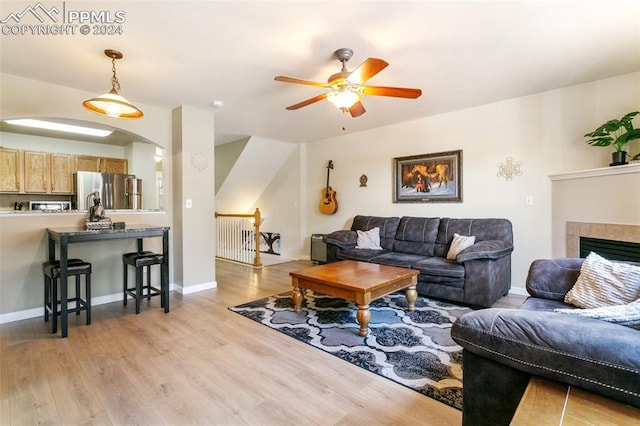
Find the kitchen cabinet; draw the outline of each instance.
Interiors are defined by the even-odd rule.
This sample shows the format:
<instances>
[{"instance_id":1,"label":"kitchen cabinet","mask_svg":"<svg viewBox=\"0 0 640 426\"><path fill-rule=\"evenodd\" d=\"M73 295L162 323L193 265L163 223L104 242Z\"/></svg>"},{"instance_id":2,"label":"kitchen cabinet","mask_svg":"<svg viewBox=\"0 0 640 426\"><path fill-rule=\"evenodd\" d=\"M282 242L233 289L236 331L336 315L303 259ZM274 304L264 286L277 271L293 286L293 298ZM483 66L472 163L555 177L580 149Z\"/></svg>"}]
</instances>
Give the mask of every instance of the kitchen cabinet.
<instances>
[{"instance_id":1,"label":"kitchen cabinet","mask_svg":"<svg viewBox=\"0 0 640 426\"><path fill-rule=\"evenodd\" d=\"M24 151L24 193L47 193L48 187L49 167L48 158L48 154L44 152L40 152Z\"/></svg>"},{"instance_id":2,"label":"kitchen cabinet","mask_svg":"<svg viewBox=\"0 0 640 426\"><path fill-rule=\"evenodd\" d=\"M108 158L102 158L101 164L102 172L107 173L111 173L128 174L128 162L126 159Z\"/></svg>"},{"instance_id":3,"label":"kitchen cabinet","mask_svg":"<svg viewBox=\"0 0 640 426\"><path fill-rule=\"evenodd\" d=\"M76 156L76 171L83 171L107 173L111 173L128 174L128 161L125 159L101 157L85 156Z\"/></svg>"},{"instance_id":4,"label":"kitchen cabinet","mask_svg":"<svg viewBox=\"0 0 640 426\"><path fill-rule=\"evenodd\" d=\"M51 178L50 193L55 194L71 194L73 191L73 156L66 154L55 154L53 152L50 156L50 165L51 169L50 178Z\"/></svg>"},{"instance_id":5,"label":"kitchen cabinet","mask_svg":"<svg viewBox=\"0 0 640 426\"><path fill-rule=\"evenodd\" d=\"M20 179L21 175L20 156L20 151L15 149L0 148L0 192L16 193L20 192Z\"/></svg>"},{"instance_id":6,"label":"kitchen cabinet","mask_svg":"<svg viewBox=\"0 0 640 426\"><path fill-rule=\"evenodd\" d=\"M24 189L24 193L53 194L72 194L72 163L73 156L66 154L61 154L40 152L24 151L24 178L25 182Z\"/></svg>"}]
</instances>

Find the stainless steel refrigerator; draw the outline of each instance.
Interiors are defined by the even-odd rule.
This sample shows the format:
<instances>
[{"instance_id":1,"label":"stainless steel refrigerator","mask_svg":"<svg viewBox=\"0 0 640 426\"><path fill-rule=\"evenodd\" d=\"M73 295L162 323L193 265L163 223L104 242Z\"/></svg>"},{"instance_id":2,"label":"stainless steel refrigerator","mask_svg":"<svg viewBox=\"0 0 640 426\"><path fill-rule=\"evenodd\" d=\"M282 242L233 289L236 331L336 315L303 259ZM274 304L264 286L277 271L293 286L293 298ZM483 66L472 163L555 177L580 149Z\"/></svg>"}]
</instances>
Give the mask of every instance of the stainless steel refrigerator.
<instances>
[{"instance_id":1,"label":"stainless steel refrigerator","mask_svg":"<svg viewBox=\"0 0 640 426\"><path fill-rule=\"evenodd\" d=\"M102 206L106 209L127 209L127 198L125 188L125 182L127 178L135 178L135 175L105 173L87 172L78 172L74 174L74 192L73 201L75 209L84 210L88 210L93 204L92 198L88 200L91 205L87 205L87 197L92 193L97 192L97 196L101 199Z\"/></svg>"}]
</instances>

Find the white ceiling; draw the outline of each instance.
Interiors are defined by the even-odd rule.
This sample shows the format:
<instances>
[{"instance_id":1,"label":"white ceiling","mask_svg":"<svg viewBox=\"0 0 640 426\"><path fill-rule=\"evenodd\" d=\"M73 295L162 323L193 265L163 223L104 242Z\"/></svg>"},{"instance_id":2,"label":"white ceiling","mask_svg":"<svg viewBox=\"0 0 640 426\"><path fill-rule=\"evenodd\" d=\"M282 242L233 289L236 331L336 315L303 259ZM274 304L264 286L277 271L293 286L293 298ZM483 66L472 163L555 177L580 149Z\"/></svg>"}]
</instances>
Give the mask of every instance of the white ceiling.
<instances>
[{"instance_id":1,"label":"white ceiling","mask_svg":"<svg viewBox=\"0 0 640 426\"><path fill-rule=\"evenodd\" d=\"M122 24L123 35L60 35L56 36L0 35L0 71L101 94L110 89L111 63L102 51L108 48L120 50L125 57L116 64L122 92L131 102L172 108L182 105L210 108L213 100L223 100L224 108L214 110L217 144L250 135L292 142L306 142L480 105L640 70L640 1L374 1L65 1L42 1L44 6L67 10L124 12L127 21ZM423 95L416 100L375 97L362 99L368 113L353 119L324 100L296 111L285 111L285 107L321 93L326 89L273 81L277 74L323 82L341 66L331 55L341 46L355 50L348 67L351 71L369 56L384 59L391 64L368 82L373 85L422 88ZM0 19L36 4L38 0L14 2L3 0L0 4Z\"/></svg>"}]
</instances>

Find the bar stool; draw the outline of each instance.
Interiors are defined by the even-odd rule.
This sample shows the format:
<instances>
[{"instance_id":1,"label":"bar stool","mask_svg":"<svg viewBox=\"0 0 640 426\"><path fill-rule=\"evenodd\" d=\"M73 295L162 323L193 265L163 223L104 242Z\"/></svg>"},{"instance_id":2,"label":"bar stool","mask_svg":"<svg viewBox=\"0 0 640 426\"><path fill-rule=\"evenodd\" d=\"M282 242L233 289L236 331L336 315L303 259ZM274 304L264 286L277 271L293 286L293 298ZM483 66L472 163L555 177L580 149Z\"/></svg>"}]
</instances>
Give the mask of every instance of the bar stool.
<instances>
[{"instance_id":1,"label":"bar stool","mask_svg":"<svg viewBox=\"0 0 640 426\"><path fill-rule=\"evenodd\" d=\"M166 301L168 294L167 284L165 281L165 274L161 270L161 284L160 289L151 285L151 266L158 265L162 267L164 259L163 255L148 251L127 253L123 255L123 292L124 296L123 303L126 307L128 295L135 299L136 305L136 314L140 314L140 304L142 299L146 297L148 301L153 296L161 295L161 307L165 307ZM135 269L135 287L128 287L128 266L133 266ZM146 285L143 285L143 278L145 267L147 276Z\"/></svg>"},{"instance_id":2,"label":"bar stool","mask_svg":"<svg viewBox=\"0 0 640 426\"><path fill-rule=\"evenodd\" d=\"M91 263L83 261L82 259L68 259L67 274L68 277L75 276L75 297L71 298L67 297L67 303L71 302L75 302L75 307L67 310L67 314L75 312L78 316L83 309L86 313L86 324L91 325ZM58 300L58 281L60 277L60 261L43 262L44 284L44 318L45 322L49 322L49 315L52 314L52 333L57 333L57 318L61 313L59 307L61 300ZM85 299L81 298L80 279L84 274L85 280ZM68 283L63 283L60 285L68 285Z\"/></svg>"}]
</instances>

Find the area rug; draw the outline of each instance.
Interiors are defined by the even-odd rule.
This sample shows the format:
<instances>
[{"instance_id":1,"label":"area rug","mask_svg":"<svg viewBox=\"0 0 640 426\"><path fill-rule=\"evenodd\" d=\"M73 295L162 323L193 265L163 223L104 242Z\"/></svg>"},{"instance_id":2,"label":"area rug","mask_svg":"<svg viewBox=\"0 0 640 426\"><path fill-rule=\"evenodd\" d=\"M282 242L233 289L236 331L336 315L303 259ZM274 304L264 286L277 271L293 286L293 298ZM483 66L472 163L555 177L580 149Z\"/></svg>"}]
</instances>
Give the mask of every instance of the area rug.
<instances>
[{"instance_id":1,"label":"area rug","mask_svg":"<svg viewBox=\"0 0 640 426\"><path fill-rule=\"evenodd\" d=\"M353 303L306 290L300 313L294 313L290 292L277 295L228 308L239 314L336 356L346 361L412 389L422 394L461 410L462 406L462 349L450 337L451 324L459 317L471 309L425 298L418 296L415 312L406 312L406 300L402 292L391 294L375 301L370 305L371 317L368 336L362 338L358 334L359 327L355 317L357 306Z\"/></svg>"}]
</instances>

